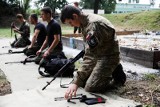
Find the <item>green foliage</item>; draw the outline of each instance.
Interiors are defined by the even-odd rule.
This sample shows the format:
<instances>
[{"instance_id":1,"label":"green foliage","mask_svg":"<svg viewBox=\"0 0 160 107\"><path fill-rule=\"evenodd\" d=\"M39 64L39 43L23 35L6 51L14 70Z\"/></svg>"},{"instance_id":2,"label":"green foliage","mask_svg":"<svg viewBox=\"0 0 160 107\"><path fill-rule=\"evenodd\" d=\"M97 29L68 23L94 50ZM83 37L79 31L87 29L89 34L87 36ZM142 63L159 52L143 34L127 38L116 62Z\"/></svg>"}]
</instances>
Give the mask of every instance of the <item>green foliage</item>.
<instances>
[{"instance_id":1,"label":"green foliage","mask_svg":"<svg viewBox=\"0 0 160 107\"><path fill-rule=\"evenodd\" d=\"M94 7L94 0L81 0L80 2L80 6L83 8L88 9L93 9Z\"/></svg>"},{"instance_id":2,"label":"green foliage","mask_svg":"<svg viewBox=\"0 0 160 107\"><path fill-rule=\"evenodd\" d=\"M105 13L110 13L114 11L115 9L116 4L116 0L100 0L99 4L97 4L99 9L104 9L105 11ZM95 6L94 2L95 4L95 0L81 0L80 2L80 6L82 6L82 8L89 9L94 9L94 4Z\"/></svg>"},{"instance_id":3,"label":"green foliage","mask_svg":"<svg viewBox=\"0 0 160 107\"><path fill-rule=\"evenodd\" d=\"M24 15L25 18L27 14L27 11L30 7L29 2L30 4L31 0L20 0L20 6L22 9L21 13Z\"/></svg>"},{"instance_id":4,"label":"green foliage","mask_svg":"<svg viewBox=\"0 0 160 107\"><path fill-rule=\"evenodd\" d=\"M29 7L29 2L30 4L31 0L1 0L0 3L0 14L1 12L0 16L5 15L5 16L10 15L14 15L18 13L22 13L25 17L26 15L27 10Z\"/></svg>"},{"instance_id":5,"label":"green foliage","mask_svg":"<svg viewBox=\"0 0 160 107\"><path fill-rule=\"evenodd\" d=\"M116 0L102 0L102 6L105 11L105 13L109 14L113 12L115 10L116 4Z\"/></svg>"},{"instance_id":6,"label":"green foliage","mask_svg":"<svg viewBox=\"0 0 160 107\"><path fill-rule=\"evenodd\" d=\"M29 9L28 12L28 14L30 14L34 13L38 15L40 15L40 10L38 9Z\"/></svg>"},{"instance_id":7,"label":"green foliage","mask_svg":"<svg viewBox=\"0 0 160 107\"><path fill-rule=\"evenodd\" d=\"M116 28L120 28L128 30L146 30L144 29L153 30L160 30L160 11L156 10L151 10L153 11L145 11L133 13L117 14L107 14L103 15L103 16L111 21Z\"/></svg>"},{"instance_id":8,"label":"green foliage","mask_svg":"<svg viewBox=\"0 0 160 107\"><path fill-rule=\"evenodd\" d=\"M157 107L154 105L143 105L143 107Z\"/></svg>"},{"instance_id":9,"label":"green foliage","mask_svg":"<svg viewBox=\"0 0 160 107\"><path fill-rule=\"evenodd\" d=\"M60 10L67 4L69 3L65 0L38 0L38 2L37 3L41 5L48 6L52 9L53 12L55 12L55 9L60 9Z\"/></svg>"},{"instance_id":10,"label":"green foliage","mask_svg":"<svg viewBox=\"0 0 160 107\"><path fill-rule=\"evenodd\" d=\"M12 15L16 14L15 13L18 9L16 8L20 7L17 5L19 5L17 0L6 0L8 1L4 0L0 0L0 14L1 12L0 17L6 15L7 16Z\"/></svg>"},{"instance_id":11,"label":"green foliage","mask_svg":"<svg viewBox=\"0 0 160 107\"><path fill-rule=\"evenodd\" d=\"M145 74L143 78L146 80L152 81L156 79L157 77L157 75L153 74Z\"/></svg>"}]
</instances>

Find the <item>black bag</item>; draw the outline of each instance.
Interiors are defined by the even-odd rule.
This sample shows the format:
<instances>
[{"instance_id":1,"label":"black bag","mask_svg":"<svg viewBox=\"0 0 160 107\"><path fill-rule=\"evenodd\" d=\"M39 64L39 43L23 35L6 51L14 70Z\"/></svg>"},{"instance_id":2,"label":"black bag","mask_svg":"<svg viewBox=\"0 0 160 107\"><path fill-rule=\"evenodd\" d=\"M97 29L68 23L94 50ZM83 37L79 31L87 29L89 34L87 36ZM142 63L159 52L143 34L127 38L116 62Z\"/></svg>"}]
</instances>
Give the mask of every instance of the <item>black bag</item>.
<instances>
[{"instance_id":1,"label":"black bag","mask_svg":"<svg viewBox=\"0 0 160 107\"><path fill-rule=\"evenodd\" d=\"M46 60L41 63L38 69L39 70L39 74L45 77L54 76L64 65L68 63L68 61L72 60L71 59L67 59L56 57L58 58L54 58L48 61L46 61ZM75 68L75 66L73 63L72 65L67 68L69 69L66 69L64 73L60 75L57 76L68 77L73 77L73 73ZM44 72L40 71L41 66L42 67L44 68Z\"/></svg>"}]
</instances>

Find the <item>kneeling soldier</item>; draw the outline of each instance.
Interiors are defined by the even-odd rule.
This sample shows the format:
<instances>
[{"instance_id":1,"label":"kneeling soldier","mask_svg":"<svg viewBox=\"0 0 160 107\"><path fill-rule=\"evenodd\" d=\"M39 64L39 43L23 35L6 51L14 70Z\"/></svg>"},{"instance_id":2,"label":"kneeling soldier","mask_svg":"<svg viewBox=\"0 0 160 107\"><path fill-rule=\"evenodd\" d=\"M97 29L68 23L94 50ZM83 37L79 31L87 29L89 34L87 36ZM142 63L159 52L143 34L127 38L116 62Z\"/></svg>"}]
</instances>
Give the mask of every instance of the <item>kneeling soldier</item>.
<instances>
[{"instance_id":1,"label":"kneeling soldier","mask_svg":"<svg viewBox=\"0 0 160 107\"><path fill-rule=\"evenodd\" d=\"M31 44L29 47L24 50L25 55L29 56L32 55L36 55L36 53L41 47L46 37L46 33L47 35L46 30L46 29L44 25L42 23L38 22L38 18L37 14L31 14L29 18L31 24L35 25L34 30L34 32Z\"/></svg>"},{"instance_id":2,"label":"kneeling soldier","mask_svg":"<svg viewBox=\"0 0 160 107\"><path fill-rule=\"evenodd\" d=\"M117 41L116 37L115 30L112 24L106 19L104 17L93 14L89 14L81 13L81 11L77 8L73 6L68 5L63 8L61 12L61 20L63 23L67 23L71 25L72 26L81 27L82 29L83 38L86 43L86 47L81 70L77 72L77 74L72 84L71 83L65 94L65 98L73 97L71 96L76 94L78 87L83 87L86 91L93 92L103 92L107 90L107 89L115 86L114 83L118 83L119 81L122 86L125 82L126 78L121 65L119 64L120 60L120 58L119 54L120 54L118 41ZM120 75L123 74L120 79L114 79L114 77L119 77L116 75Z\"/></svg>"},{"instance_id":3,"label":"kneeling soldier","mask_svg":"<svg viewBox=\"0 0 160 107\"><path fill-rule=\"evenodd\" d=\"M11 45L13 47L17 47L15 48L22 47L26 47L26 46L31 44L29 43L31 43L29 39L30 35L30 29L29 25L25 19L24 18L22 14L17 14L17 16L16 17L18 22L22 23L23 24L19 27L21 28L17 28L13 23L12 25L12 29L13 29L15 33L19 33L21 36L21 37L14 41Z\"/></svg>"}]
</instances>

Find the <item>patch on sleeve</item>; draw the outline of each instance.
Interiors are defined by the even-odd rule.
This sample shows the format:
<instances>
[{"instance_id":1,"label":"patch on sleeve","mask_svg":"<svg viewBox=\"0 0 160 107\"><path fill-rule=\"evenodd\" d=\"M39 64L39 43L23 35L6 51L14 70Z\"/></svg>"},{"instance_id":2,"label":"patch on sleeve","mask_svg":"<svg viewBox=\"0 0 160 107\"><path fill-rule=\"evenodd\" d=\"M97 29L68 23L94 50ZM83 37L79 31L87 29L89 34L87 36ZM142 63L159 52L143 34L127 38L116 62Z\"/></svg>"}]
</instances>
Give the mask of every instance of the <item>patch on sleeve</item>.
<instances>
[{"instance_id":1,"label":"patch on sleeve","mask_svg":"<svg viewBox=\"0 0 160 107\"><path fill-rule=\"evenodd\" d=\"M88 35L86 37L86 41L90 48L95 48L98 44L98 39L97 41L96 35L95 37L92 33L88 33Z\"/></svg>"}]
</instances>

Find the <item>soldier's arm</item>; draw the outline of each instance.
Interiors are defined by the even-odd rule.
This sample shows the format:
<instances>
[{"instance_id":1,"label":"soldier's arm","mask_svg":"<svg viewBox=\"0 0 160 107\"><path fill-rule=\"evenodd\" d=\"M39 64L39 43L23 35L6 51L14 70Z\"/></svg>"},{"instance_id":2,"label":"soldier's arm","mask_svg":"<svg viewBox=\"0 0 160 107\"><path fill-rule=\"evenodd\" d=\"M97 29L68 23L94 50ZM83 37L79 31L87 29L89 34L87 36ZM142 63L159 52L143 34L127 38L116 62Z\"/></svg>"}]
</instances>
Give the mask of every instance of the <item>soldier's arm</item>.
<instances>
[{"instance_id":1,"label":"soldier's arm","mask_svg":"<svg viewBox=\"0 0 160 107\"><path fill-rule=\"evenodd\" d=\"M96 49L101 41L100 37L96 34L98 34L96 31L96 26L93 22L92 24L88 26L88 29L86 29L87 33L87 35L85 35L85 40L84 40L88 45L85 50L85 54L83 58L82 68L79 72L78 70L76 77L74 79L73 84L79 85L77 86L79 87L84 87L87 80L92 72L94 67L96 63L94 59L95 59L93 55L92 53L91 55L91 50L92 50Z\"/></svg>"},{"instance_id":2,"label":"soldier's arm","mask_svg":"<svg viewBox=\"0 0 160 107\"><path fill-rule=\"evenodd\" d=\"M33 47L37 39L38 35L40 31L41 30L36 29L34 33L30 47L30 48Z\"/></svg>"},{"instance_id":3,"label":"soldier's arm","mask_svg":"<svg viewBox=\"0 0 160 107\"><path fill-rule=\"evenodd\" d=\"M54 40L51 45L47 51L50 53L52 52L59 42L60 40L60 35L59 34L55 34L54 36Z\"/></svg>"},{"instance_id":4,"label":"soldier's arm","mask_svg":"<svg viewBox=\"0 0 160 107\"><path fill-rule=\"evenodd\" d=\"M45 41L44 41L42 46L41 47L39 51L41 51L41 52L47 47L48 43L48 36L46 36Z\"/></svg>"},{"instance_id":5,"label":"soldier's arm","mask_svg":"<svg viewBox=\"0 0 160 107\"><path fill-rule=\"evenodd\" d=\"M85 54L83 58L84 61L82 65L82 70L78 71L77 74L77 75L74 80L73 83L79 86L79 87L83 87L84 86L86 82L93 70L95 66L95 63L97 63L93 60L95 59L94 55L98 52L96 51L101 51L102 49L100 48L104 45L106 45L106 42L110 42L109 43L113 41L112 39L113 37L112 33L113 35L114 33L114 29L110 28L104 24L96 23L92 23L87 27L86 32L87 30L87 35L84 35L84 41L86 42L87 46L85 52ZM111 35L109 34L110 32L111 34Z\"/></svg>"}]
</instances>

